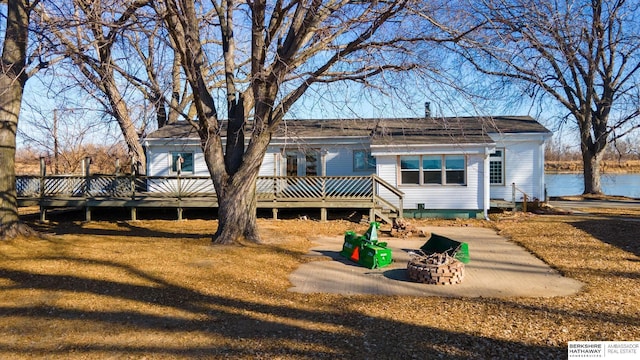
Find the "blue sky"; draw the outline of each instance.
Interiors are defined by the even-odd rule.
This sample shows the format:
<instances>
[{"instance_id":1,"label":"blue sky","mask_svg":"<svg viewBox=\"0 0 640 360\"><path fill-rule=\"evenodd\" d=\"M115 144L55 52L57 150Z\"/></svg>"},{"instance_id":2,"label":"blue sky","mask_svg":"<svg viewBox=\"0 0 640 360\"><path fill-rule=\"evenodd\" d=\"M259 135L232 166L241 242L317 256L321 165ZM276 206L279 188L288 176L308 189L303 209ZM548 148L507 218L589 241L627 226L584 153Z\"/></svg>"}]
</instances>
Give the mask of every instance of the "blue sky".
<instances>
[{"instance_id":1,"label":"blue sky","mask_svg":"<svg viewBox=\"0 0 640 360\"><path fill-rule=\"evenodd\" d=\"M440 86L422 86L418 78L409 78L406 86L394 93L384 95L374 92L364 90L358 85L352 83L332 84L324 88L311 88L289 112L285 118L312 118L317 119L340 118L363 118L380 117L384 118L421 117L425 112L425 102L430 102L432 116L515 115L531 115L552 130L556 130L551 118L556 115L548 111L544 113L528 99L517 104L510 100L489 102L481 104ZM74 132L90 123L95 123L86 138L85 142L110 145L121 139L120 131L116 123L101 112L99 104L87 96L80 93L73 95L56 94L39 78L32 78L27 83L21 113L20 131L27 132L32 136L46 137L47 133L34 128L31 123L52 122L53 110L57 108L60 125L60 131L74 138ZM571 144L575 137L568 134L563 136L555 136ZM18 140L18 147L25 147L24 137L19 133ZM74 128L74 124L79 124L78 128Z\"/></svg>"}]
</instances>

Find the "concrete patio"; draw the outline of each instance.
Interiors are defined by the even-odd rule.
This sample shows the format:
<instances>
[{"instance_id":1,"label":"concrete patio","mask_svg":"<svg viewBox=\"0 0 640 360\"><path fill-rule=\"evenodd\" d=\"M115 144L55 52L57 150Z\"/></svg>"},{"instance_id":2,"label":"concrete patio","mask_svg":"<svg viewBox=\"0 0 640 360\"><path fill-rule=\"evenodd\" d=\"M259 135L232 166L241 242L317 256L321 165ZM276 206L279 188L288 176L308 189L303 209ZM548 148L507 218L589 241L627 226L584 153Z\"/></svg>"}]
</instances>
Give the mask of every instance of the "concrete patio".
<instances>
[{"instance_id":1,"label":"concrete patio","mask_svg":"<svg viewBox=\"0 0 640 360\"><path fill-rule=\"evenodd\" d=\"M453 285L431 285L412 282L406 277L406 266L410 256L408 251L418 249L426 242L427 238L416 238L404 239L380 237L380 241L386 241L392 249L394 262L390 266L380 269L368 269L340 256L343 241L343 237L321 237L314 240L316 245L308 256L323 258L302 265L289 276L292 286L289 291L304 293L335 293L349 295L362 294L458 297L547 297L572 295L580 291L583 283L564 277L523 248L500 236L492 229L469 227L424 227L424 231L445 236L455 240L468 243L471 262L465 266L465 278L461 284Z\"/></svg>"}]
</instances>

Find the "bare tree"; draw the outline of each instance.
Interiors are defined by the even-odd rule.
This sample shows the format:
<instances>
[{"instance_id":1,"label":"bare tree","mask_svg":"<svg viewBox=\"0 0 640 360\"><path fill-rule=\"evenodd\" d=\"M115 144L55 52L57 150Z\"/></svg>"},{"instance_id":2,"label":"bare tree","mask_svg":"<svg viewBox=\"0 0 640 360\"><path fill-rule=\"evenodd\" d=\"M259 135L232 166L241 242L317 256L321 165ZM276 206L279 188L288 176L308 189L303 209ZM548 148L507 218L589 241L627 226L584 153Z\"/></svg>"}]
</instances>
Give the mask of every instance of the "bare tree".
<instances>
[{"instance_id":1,"label":"bare tree","mask_svg":"<svg viewBox=\"0 0 640 360\"><path fill-rule=\"evenodd\" d=\"M148 4L150 0L124 1L94 1L75 0L56 4L43 4L38 11L43 22L52 36L50 45L54 51L67 57L83 77L76 82L103 105L105 110L117 121L132 158L136 160L138 171L142 173L146 172L146 161L140 138L140 131L136 128L126 93L127 88L121 78L120 63L126 63L127 59L121 56L116 47L124 32L138 24L137 12Z\"/></svg>"},{"instance_id":2,"label":"bare tree","mask_svg":"<svg viewBox=\"0 0 640 360\"><path fill-rule=\"evenodd\" d=\"M152 16L147 21L135 23L128 30L122 34L121 49L122 53L126 55L127 63L137 63L145 71L137 71L133 69L120 67L116 68L120 75L138 89L146 101L154 107L158 128L174 123L181 117L187 119L191 118L188 109L192 103L192 99L188 85L184 80L182 75L180 55L172 50L176 47L164 31L162 22L153 20Z\"/></svg>"},{"instance_id":3,"label":"bare tree","mask_svg":"<svg viewBox=\"0 0 640 360\"><path fill-rule=\"evenodd\" d=\"M90 154L86 152L89 143L97 141L99 132L104 140L105 124L98 117L91 116L88 108L67 108L62 106L58 109L54 109L52 119L48 119L49 114L37 108L35 104L24 103L24 108L31 110L29 115L20 120L22 124L19 134L26 145L34 148L46 154L52 165L52 173L57 174L74 172L80 168L81 160Z\"/></svg>"},{"instance_id":4,"label":"bare tree","mask_svg":"<svg viewBox=\"0 0 640 360\"><path fill-rule=\"evenodd\" d=\"M186 0L157 1L159 12L182 60L183 71L192 89L194 103L199 121L195 123L200 137L205 159L218 197L219 211L219 226L213 238L214 243L231 243L243 237L251 241L260 241L256 226L256 182L259 168L272 135L294 103L314 85L349 81L371 86L375 77L411 70L417 65L411 51L412 45L427 37L415 27L417 19L408 9L415 3L409 0L372 1L337 0L213 1L209 3Z\"/></svg>"},{"instance_id":5,"label":"bare tree","mask_svg":"<svg viewBox=\"0 0 640 360\"><path fill-rule=\"evenodd\" d=\"M15 167L16 137L24 87L28 78L27 69L27 48L30 14L33 4L27 0L9 0L7 4L5 36L2 49L0 76L0 227L0 239L11 238L28 231L28 228L19 222L15 178Z\"/></svg>"},{"instance_id":6,"label":"bare tree","mask_svg":"<svg viewBox=\"0 0 640 360\"><path fill-rule=\"evenodd\" d=\"M584 173L584 194L601 194L600 164L608 143L622 138L639 127L640 101L640 12L637 1L571 0L552 1L546 0L487 0L480 2L470 1L461 3L460 12L466 14L462 19L467 23L484 24L479 29L449 46L483 74L491 75L524 86L526 94L538 98L552 98L568 112L567 118L573 120L579 133ZM447 24L450 33L460 33L455 28Z\"/></svg>"},{"instance_id":7,"label":"bare tree","mask_svg":"<svg viewBox=\"0 0 640 360\"><path fill-rule=\"evenodd\" d=\"M137 159L139 173L145 173L146 161L140 141L147 131L148 126L155 126L146 122L147 117L142 117L135 113L136 106L146 108L155 117L157 128L176 121L180 118L195 118L190 90L182 75L179 54L173 51L172 40L167 34L152 8L147 6L152 2L146 0L128 1L124 0L96 1L68 0L61 5L52 3L41 7L42 17L53 35L52 48L68 57L66 76L80 88L100 102L107 113L116 120L133 159Z\"/></svg>"}]
</instances>

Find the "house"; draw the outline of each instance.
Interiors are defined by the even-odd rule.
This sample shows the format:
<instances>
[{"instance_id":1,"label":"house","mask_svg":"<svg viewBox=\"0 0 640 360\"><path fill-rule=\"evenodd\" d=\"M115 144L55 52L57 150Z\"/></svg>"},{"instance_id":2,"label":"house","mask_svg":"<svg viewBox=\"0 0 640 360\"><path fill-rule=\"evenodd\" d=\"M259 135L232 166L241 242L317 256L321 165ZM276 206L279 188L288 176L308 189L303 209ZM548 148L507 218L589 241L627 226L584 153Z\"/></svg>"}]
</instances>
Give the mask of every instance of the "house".
<instances>
[{"instance_id":1,"label":"house","mask_svg":"<svg viewBox=\"0 0 640 360\"><path fill-rule=\"evenodd\" d=\"M376 175L404 194L403 202L404 216L427 217L486 217L493 200L522 201L525 193L529 199L545 199L544 166L544 144L552 136L551 132L529 116L501 116L489 118L478 117L366 119L302 120L286 120L273 137L260 169L259 176L287 176L292 177ZM181 170L181 176L209 176L195 128L185 122L179 122L162 128L150 134L144 141L147 157L147 176L171 176ZM388 189L378 189L383 198ZM389 196L389 202L398 201Z\"/></svg>"}]
</instances>

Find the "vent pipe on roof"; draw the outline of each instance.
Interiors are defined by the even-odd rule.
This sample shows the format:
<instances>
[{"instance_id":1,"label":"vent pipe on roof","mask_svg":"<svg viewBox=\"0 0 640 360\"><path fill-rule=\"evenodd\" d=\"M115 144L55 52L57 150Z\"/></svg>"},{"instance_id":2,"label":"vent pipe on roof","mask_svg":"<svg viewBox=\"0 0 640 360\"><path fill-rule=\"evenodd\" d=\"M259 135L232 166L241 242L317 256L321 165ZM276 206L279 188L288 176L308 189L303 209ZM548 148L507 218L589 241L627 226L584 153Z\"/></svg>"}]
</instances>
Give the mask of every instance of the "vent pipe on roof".
<instances>
[{"instance_id":1,"label":"vent pipe on roof","mask_svg":"<svg viewBox=\"0 0 640 360\"><path fill-rule=\"evenodd\" d=\"M431 116L430 102L425 102L425 118L430 118Z\"/></svg>"}]
</instances>

